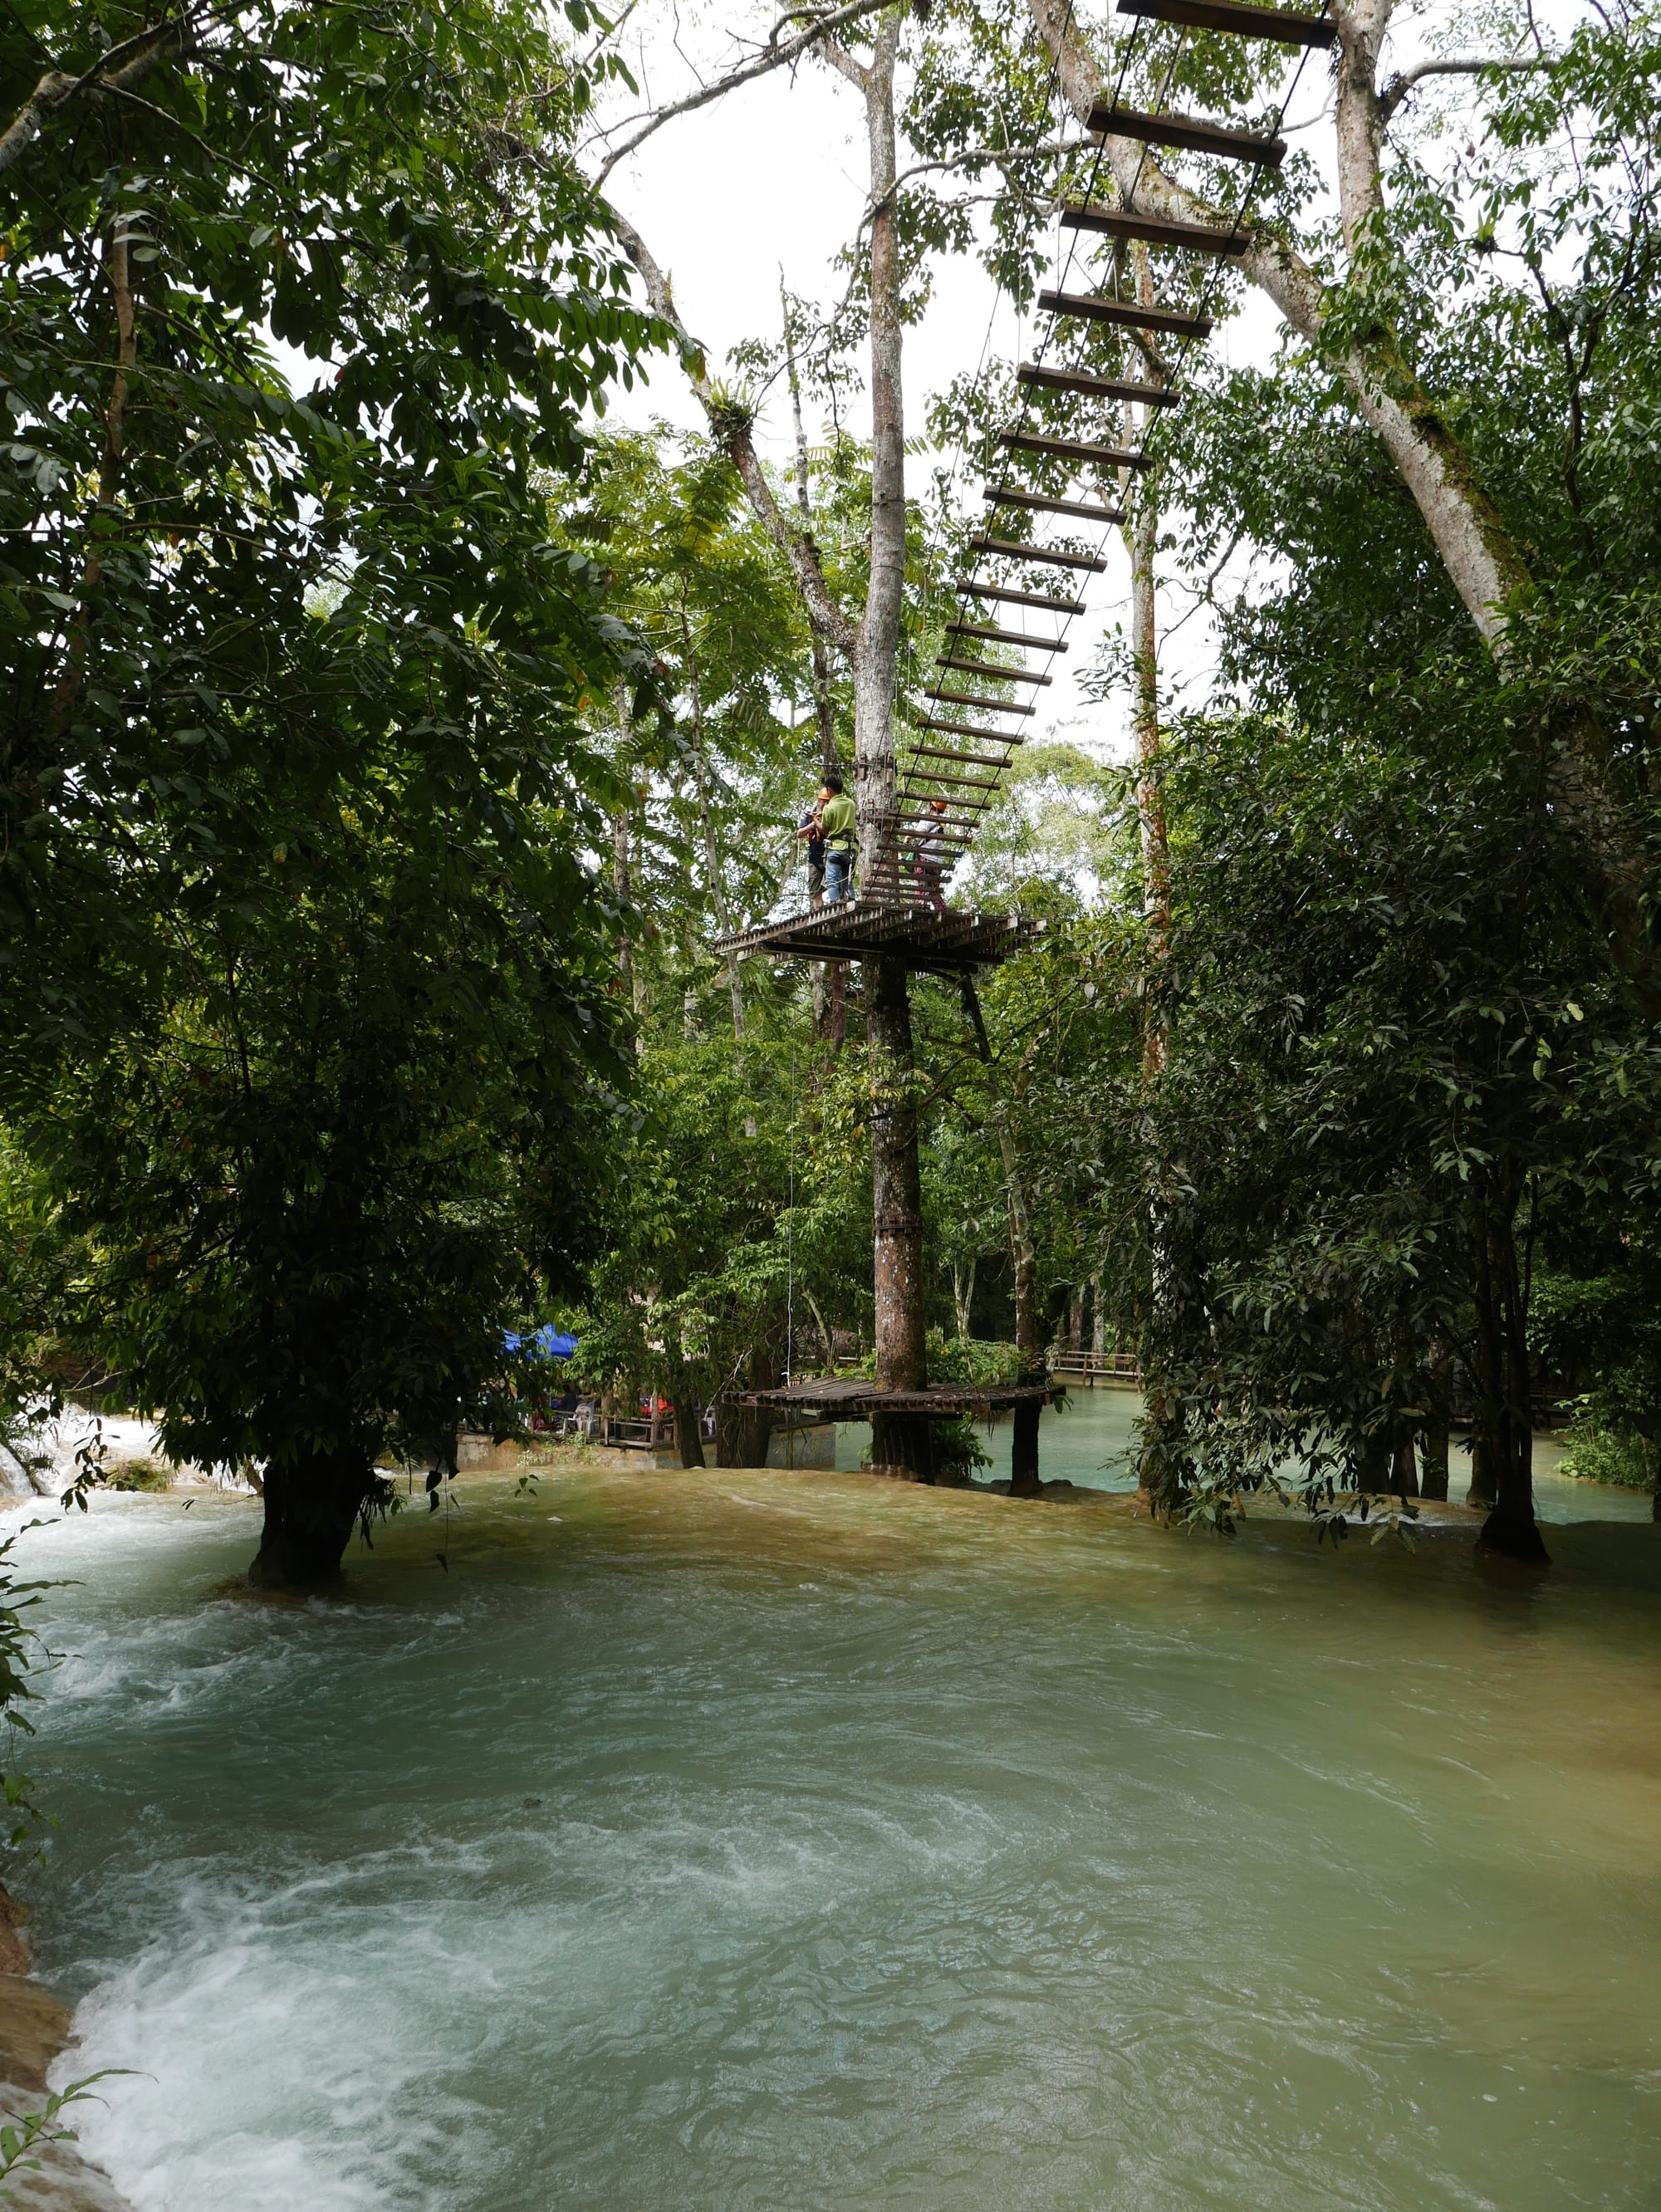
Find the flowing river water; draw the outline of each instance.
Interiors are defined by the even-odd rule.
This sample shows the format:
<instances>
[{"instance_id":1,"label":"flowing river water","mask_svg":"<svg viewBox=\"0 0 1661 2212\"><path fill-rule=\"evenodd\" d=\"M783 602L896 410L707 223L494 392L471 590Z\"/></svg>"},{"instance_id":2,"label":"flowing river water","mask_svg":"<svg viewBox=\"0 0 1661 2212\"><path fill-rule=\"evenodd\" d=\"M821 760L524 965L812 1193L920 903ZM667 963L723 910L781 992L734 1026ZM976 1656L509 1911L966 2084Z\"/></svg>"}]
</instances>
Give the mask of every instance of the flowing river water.
<instances>
[{"instance_id":1,"label":"flowing river water","mask_svg":"<svg viewBox=\"0 0 1661 2212\"><path fill-rule=\"evenodd\" d=\"M1300 1524L1256 1515L1235 1545L1157 1530L1115 1498L1034 1506L838 1474L706 1472L475 1479L452 1516L401 1516L333 1599L282 1606L239 1594L258 1508L236 1498L112 1499L24 1540L26 1568L75 1580L51 1597L54 1674L29 1760L63 1825L31 1894L39 1967L80 2004L67 2074L121 2067L81 2132L141 2212L1422 2212L1653 2211L1661 2198L1661 1530L1560 1526L1549 1577L1482 1569L1458 1537L1332 1554ZM1102 1393L1103 1434L1127 1403Z\"/></svg>"}]
</instances>

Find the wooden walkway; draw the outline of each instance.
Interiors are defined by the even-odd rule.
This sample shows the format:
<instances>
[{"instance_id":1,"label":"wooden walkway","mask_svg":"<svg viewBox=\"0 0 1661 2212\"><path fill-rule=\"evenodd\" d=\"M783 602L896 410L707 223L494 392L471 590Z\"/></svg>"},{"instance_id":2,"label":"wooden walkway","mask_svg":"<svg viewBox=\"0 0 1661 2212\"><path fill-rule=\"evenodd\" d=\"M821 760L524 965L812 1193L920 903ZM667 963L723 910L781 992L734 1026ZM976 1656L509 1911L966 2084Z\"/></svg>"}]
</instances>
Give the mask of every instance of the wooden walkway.
<instances>
[{"instance_id":1,"label":"wooden walkway","mask_svg":"<svg viewBox=\"0 0 1661 2212\"><path fill-rule=\"evenodd\" d=\"M785 1412L815 1410L827 1419L852 1420L870 1418L873 1413L949 1416L969 1413L982 1417L1020 1405L1050 1400L1059 1395L1058 1387L1047 1378L1042 1382L986 1386L945 1383L912 1391L887 1389L865 1377L807 1377L773 1389L733 1393L730 1402Z\"/></svg>"}]
</instances>

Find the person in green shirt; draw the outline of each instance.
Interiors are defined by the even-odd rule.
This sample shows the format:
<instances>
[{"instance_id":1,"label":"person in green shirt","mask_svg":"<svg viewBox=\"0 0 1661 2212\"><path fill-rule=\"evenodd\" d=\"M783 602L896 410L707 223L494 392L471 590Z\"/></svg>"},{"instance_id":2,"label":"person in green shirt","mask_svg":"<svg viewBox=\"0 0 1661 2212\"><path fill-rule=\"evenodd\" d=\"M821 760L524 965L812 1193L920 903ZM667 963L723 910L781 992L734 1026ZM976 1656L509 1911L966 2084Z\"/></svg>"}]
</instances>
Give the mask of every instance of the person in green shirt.
<instances>
[{"instance_id":1,"label":"person in green shirt","mask_svg":"<svg viewBox=\"0 0 1661 2212\"><path fill-rule=\"evenodd\" d=\"M844 794L844 781L839 770L827 770L821 788L820 822L825 852L826 903L840 902L847 896L854 856L858 818L853 801Z\"/></svg>"}]
</instances>

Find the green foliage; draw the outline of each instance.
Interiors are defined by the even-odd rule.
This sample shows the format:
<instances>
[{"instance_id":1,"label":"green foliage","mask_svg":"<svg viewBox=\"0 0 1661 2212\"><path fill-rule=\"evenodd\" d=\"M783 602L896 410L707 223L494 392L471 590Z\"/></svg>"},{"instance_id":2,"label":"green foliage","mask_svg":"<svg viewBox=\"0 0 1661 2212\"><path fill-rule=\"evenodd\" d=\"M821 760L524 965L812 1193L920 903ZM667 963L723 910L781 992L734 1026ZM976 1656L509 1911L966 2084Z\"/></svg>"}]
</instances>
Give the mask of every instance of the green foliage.
<instances>
[{"instance_id":1,"label":"green foliage","mask_svg":"<svg viewBox=\"0 0 1661 2212\"><path fill-rule=\"evenodd\" d=\"M0 1791L8 1827L0 1839L15 1850L33 1841L47 1819L33 1796L33 1780L15 1765L17 1738L33 1734L32 1725L21 1707L39 1696L28 1677L38 1662L40 1642L27 1617L40 1605L50 1584L37 1581L18 1581L12 1568L15 1534L0 1540L0 1738L5 1745L4 1764L0 1766Z\"/></svg>"},{"instance_id":2,"label":"green foliage","mask_svg":"<svg viewBox=\"0 0 1661 2212\"><path fill-rule=\"evenodd\" d=\"M52 2144L77 2141L76 2131L61 2122L60 2116L66 2109L91 2097L98 2081L129 2072L124 2069L106 2069L67 2085L63 2090L49 2094L40 2111L16 2116L0 2124L0 2185L14 2174L39 2170L43 2163L37 2153Z\"/></svg>"},{"instance_id":3,"label":"green foliage","mask_svg":"<svg viewBox=\"0 0 1661 2212\"><path fill-rule=\"evenodd\" d=\"M1583 1408L1572 1422L1561 1472L1574 1479L1646 1491L1657 1488L1657 1454L1654 1438L1606 1426L1595 1413Z\"/></svg>"},{"instance_id":4,"label":"green foliage","mask_svg":"<svg viewBox=\"0 0 1661 2212\"><path fill-rule=\"evenodd\" d=\"M117 1492L163 1492L171 1486L171 1474L168 1467L149 1458L141 1458L119 1463L107 1477L107 1487Z\"/></svg>"},{"instance_id":5,"label":"green foliage","mask_svg":"<svg viewBox=\"0 0 1661 2212\"><path fill-rule=\"evenodd\" d=\"M0 638L8 678L0 722L0 969L18 1015L0 1046L0 1108L82 1255L64 1333L122 1372L135 1404L164 1407L164 1449L208 1462L438 1453L461 1420L512 1425L501 1331L573 1278L615 1081L608 914L590 862L616 787L580 727L587 698L645 680L646 656L605 605L603 570L549 528L548 483L581 465L584 413L658 334L624 300L625 276L567 151L590 83L541 13L514 0L470 0L418 19L388 6L294 10L261 3L184 42L162 40L140 98L86 88L23 155L0 274L0 368L12 438L0 451ZM53 27L17 17L0 36L0 82L13 107L53 63L77 76L141 26L133 10L93 0ZM294 397L273 345L312 388Z\"/></svg>"}]
</instances>

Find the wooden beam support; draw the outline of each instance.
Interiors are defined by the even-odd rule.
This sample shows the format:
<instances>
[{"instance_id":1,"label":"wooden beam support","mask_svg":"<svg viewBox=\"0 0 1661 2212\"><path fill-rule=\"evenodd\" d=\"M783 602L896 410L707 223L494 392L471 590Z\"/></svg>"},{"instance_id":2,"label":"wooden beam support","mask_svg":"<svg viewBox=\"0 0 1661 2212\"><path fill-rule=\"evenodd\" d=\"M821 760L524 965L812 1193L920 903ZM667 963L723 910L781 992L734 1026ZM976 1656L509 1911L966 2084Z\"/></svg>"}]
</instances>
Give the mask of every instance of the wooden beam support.
<instances>
[{"instance_id":1,"label":"wooden beam support","mask_svg":"<svg viewBox=\"0 0 1661 2212\"><path fill-rule=\"evenodd\" d=\"M1082 599L1068 599L1055 596L1034 593L1009 587L985 584L972 578L958 579L955 587L961 595L1060 612L1070 616L1087 612L1087 603Z\"/></svg>"},{"instance_id":2,"label":"wooden beam support","mask_svg":"<svg viewBox=\"0 0 1661 2212\"><path fill-rule=\"evenodd\" d=\"M1242 254L1251 241L1249 234L1130 212L1094 204L1069 204L1063 205L1059 219L1063 227L1220 256Z\"/></svg>"},{"instance_id":3,"label":"wooden beam support","mask_svg":"<svg viewBox=\"0 0 1661 2212\"><path fill-rule=\"evenodd\" d=\"M1041 309L1064 316L1203 339L1209 336L1213 327L1212 318L1163 308L1146 307L1092 294L1074 294L1046 289L1040 293L1038 305Z\"/></svg>"},{"instance_id":4,"label":"wooden beam support","mask_svg":"<svg viewBox=\"0 0 1661 2212\"><path fill-rule=\"evenodd\" d=\"M1087 126L1093 134L1116 136L1276 167L1283 162L1288 149L1284 140L1246 132L1204 118L1144 112L1103 102L1093 108Z\"/></svg>"},{"instance_id":5,"label":"wooden beam support","mask_svg":"<svg viewBox=\"0 0 1661 2212\"><path fill-rule=\"evenodd\" d=\"M1032 363L1021 363L1016 370L1017 380L1028 386L1117 401L1136 402L1152 406L1173 407L1180 404L1181 394L1167 387L1137 381L1112 379L1075 369L1051 368Z\"/></svg>"},{"instance_id":6,"label":"wooden beam support","mask_svg":"<svg viewBox=\"0 0 1661 2212\"><path fill-rule=\"evenodd\" d=\"M1080 465L1106 469L1125 468L1142 469L1149 465L1147 456L1139 449L1131 449L1022 431L1009 431L1000 434L999 445L1013 452L1062 459Z\"/></svg>"},{"instance_id":7,"label":"wooden beam support","mask_svg":"<svg viewBox=\"0 0 1661 2212\"><path fill-rule=\"evenodd\" d=\"M937 659L937 665L940 668L995 678L1006 681L1048 687L1053 680L1050 675L1016 668L1003 667L981 660L949 658L943 655Z\"/></svg>"},{"instance_id":8,"label":"wooden beam support","mask_svg":"<svg viewBox=\"0 0 1661 2212\"><path fill-rule=\"evenodd\" d=\"M1002 701L961 692L935 690L928 695L931 703L973 707L980 710L1030 717L1038 712L1034 707L1022 702Z\"/></svg>"},{"instance_id":9,"label":"wooden beam support","mask_svg":"<svg viewBox=\"0 0 1661 2212\"><path fill-rule=\"evenodd\" d=\"M1095 523L1112 525L1124 521L1124 510L1096 503L1070 501L1005 485L987 485L984 491L987 504L1012 506L1035 511L1051 513Z\"/></svg>"},{"instance_id":10,"label":"wooden beam support","mask_svg":"<svg viewBox=\"0 0 1661 2212\"><path fill-rule=\"evenodd\" d=\"M1094 556L984 536L970 540L969 550L1099 573L1106 572L1107 562Z\"/></svg>"},{"instance_id":11,"label":"wooden beam support","mask_svg":"<svg viewBox=\"0 0 1661 2212\"><path fill-rule=\"evenodd\" d=\"M1065 641L1040 638L1026 632L1016 632L993 626L969 623L960 621L947 625L943 635L949 636L959 635L997 642L1006 642L1046 653L1066 653L1070 648Z\"/></svg>"},{"instance_id":12,"label":"wooden beam support","mask_svg":"<svg viewBox=\"0 0 1661 2212\"><path fill-rule=\"evenodd\" d=\"M1329 49L1336 40L1336 25L1330 18L1240 3L1242 0L1118 0L1118 13L1312 48Z\"/></svg>"}]
</instances>

